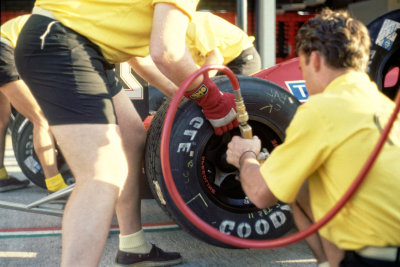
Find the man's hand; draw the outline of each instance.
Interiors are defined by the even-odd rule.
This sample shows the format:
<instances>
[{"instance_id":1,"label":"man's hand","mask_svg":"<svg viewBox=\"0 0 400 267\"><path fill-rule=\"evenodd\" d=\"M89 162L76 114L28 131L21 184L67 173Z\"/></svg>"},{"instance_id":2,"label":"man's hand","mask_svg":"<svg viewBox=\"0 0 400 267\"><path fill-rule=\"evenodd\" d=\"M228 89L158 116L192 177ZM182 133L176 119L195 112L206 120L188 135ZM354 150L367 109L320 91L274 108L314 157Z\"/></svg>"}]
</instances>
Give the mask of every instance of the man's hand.
<instances>
[{"instance_id":1,"label":"man's hand","mask_svg":"<svg viewBox=\"0 0 400 267\"><path fill-rule=\"evenodd\" d=\"M238 161L245 159L244 158L248 156L251 157L255 157L260 153L261 147L261 143L260 139L256 136L255 137L254 135L252 139L246 139L242 138L239 136L233 136L233 137L229 144L228 145L227 154L226 152L227 158L227 162L233 165L238 168L240 168L240 163L242 163ZM249 155L244 155L245 152L247 154L247 152L254 152L252 153L248 153Z\"/></svg>"},{"instance_id":2,"label":"man's hand","mask_svg":"<svg viewBox=\"0 0 400 267\"><path fill-rule=\"evenodd\" d=\"M202 85L198 89L185 93L185 97L189 99L195 100L202 109L205 116L209 120L213 127L216 135L221 135L225 132L231 130L236 127L238 127L238 122L236 118L236 113L235 98L233 94L229 93L224 93L220 92L216 84L209 78L208 74L203 74L204 78Z\"/></svg>"}]
</instances>

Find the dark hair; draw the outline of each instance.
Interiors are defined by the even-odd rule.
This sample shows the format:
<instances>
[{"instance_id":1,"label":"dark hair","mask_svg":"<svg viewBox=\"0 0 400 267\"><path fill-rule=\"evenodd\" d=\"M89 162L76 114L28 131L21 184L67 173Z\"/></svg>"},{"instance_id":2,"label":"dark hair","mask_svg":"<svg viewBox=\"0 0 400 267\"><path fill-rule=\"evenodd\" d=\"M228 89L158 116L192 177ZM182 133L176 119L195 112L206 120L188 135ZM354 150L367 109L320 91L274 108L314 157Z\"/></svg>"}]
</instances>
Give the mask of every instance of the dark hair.
<instances>
[{"instance_id":1,"label":"dark hair","mask_svg":"<svg viewBox=\"0 0 400 267\"><path fill-rule=\"evenodd\" d=\"M362 22L350 17L347 11L333 11L327 8L318 15L307 22L300 28L296 37L296 53L302 52L306 57L307 62L312 51L319 51L324 57L329 66L337 69L350 68L361 71L365 71L366 69L369 57L370 39L368 30Z\"/></svg>"}]
</instances>

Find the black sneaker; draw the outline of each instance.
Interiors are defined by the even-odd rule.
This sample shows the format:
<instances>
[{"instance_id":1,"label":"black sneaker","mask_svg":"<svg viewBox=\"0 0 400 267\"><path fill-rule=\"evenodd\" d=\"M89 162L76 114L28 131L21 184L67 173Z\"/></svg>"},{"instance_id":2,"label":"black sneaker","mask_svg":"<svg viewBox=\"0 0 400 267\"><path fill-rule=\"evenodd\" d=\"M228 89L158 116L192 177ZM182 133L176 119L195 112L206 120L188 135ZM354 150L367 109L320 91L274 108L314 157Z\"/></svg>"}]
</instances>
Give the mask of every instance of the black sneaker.
<instances>
[{"instance_id":1,"label":"black sneaker","mask_svg":"<svg viewBox=\"0 0 400 267\"><path fill-rule=\"evenodd\" d=\"M118 250L118 254L117 252L115 267L137 267L158 266L170 266L178 264L182 262L182 258L180 254L175 252L165 252L153 244L151 251L147 254L140 254L125 252Z\"/></svg>"},{"instance_id":2,"label":"black sneaker","mask_svg":"<svg viewBox=\"0 0 400 267\"><path fill-rule=\"evenodd\" d=\"M29 185L30 181L29 180L25 180L21 181L11 176L7 179L0 179L0 192L3 192L18 189L23 188Z\"/></svg>"}]
</instances>

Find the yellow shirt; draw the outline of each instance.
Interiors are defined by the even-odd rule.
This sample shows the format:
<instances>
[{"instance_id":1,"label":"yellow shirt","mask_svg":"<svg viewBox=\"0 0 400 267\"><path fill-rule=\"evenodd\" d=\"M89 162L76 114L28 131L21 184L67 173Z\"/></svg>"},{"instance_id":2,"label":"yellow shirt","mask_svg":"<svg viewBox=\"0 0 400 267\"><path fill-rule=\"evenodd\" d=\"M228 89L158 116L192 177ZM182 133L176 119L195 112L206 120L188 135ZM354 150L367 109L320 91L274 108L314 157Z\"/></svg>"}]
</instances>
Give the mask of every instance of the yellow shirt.
<instances>
[{"instance_id":1,"label":"yellow shirt","mask_svg":"<svg viewBox=\"0 0 400 267\"><path fill-rule=\"evenodd\" d=\"M244 49L251 47L255 37L250 37L238 27L220 17L207 12L196 12L193 16L192 20L189 24L186 37L186 42L189 49L196 64L202 66L206 59L207 54L218 47L224 59L223 65L226 65L238 56L239 56Z\"/></svg>"},{"instance_id":2,"label":"yellow shirt","mask_svg":"<svg viewBox=\"0 0 400 267\"><path fill-rule=\"evenodd\" d=\"M394 103L380 92L365 73L348 73L337 78L329 84L323 93L313 96L298 109L288 129L285 142L274 150L269 159L261 166L261 172L273 194L279 199L285 202L293 202L302 183L308 178L312 210L316 220L320 219L343 195L352 183L372 151L394 107ZM355 195L331 221L320 230L320 234L337 245L341 249L355 250L367 246L400 246L400 118L398 118L390 136L390 141L386 142L377 160L362 185Z\"/></svg>"},{"instance_id":3,"label":"yellow shirt","mask_svg":"<svg viewBox=\"0 0 400 267\"><path fill-rule=\"evenodd\" d=\"M1 27L1 37L5 38L9 40L13 48L15 48L17 42L18 36L22 28L30 16L30 14L25 14L27 15L22 15L14 18L5 22Z\"/></svg>"},{"instance_id":4,"label":"yellow shirt","mask_svg":"<svg viewBox=\"0 0 400 267\"><path fill-rule=\"evenodd\" d=\"M35 5L51 12L53 16L63 24L89 39L100 47L105 58L111 63L117 63L125 61L132 56L147 56L149 53L149 46L153 17L153 13L154 5L158 3L169 3L175 5L191 18L191 16L195 11L199 0L106 0L98 1L76 0L36 0Z\"/></svg>"}]
</instances>

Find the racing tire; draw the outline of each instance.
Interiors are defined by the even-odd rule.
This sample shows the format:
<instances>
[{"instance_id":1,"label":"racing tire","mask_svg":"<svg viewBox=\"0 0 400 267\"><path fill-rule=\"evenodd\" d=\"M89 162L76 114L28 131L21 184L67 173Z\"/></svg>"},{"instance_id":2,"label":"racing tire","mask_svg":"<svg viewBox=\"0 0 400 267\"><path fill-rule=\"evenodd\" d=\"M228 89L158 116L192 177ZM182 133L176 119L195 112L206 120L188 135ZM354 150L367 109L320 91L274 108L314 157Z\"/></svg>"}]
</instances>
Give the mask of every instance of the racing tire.
<instances>
[{"instance_id":1,"label":"racing tire","mask_svg":"<svg viewBox=\"0 0 400 267\"><path fill-rule=\"evenodd\" d=\"M368 66L368 73L372 81L375 81L379 89L390 98L394 100L396 94L399 89L400 85L400 28L397 28L400 22L400 9L398 9L384 14L378 17L369 23L368 23L367 27L369 31L372 45L371 44L370 58ZM397 77L394 83L389 86L385 86L385 78L389 71L393 70L394 68L398 68Z\"/></svg>"},{"instance_id":2,"label":"racing tire","mask_svg":"<svg viewBox=\"0 0 400 267\"><path fill-rule=\"evenodd\" d=\"M47 189L43 169L35 152L33 142L33 124L26 118L22 115L18 113L15 117L11 134L14 153L17 162L24 175L34 184L44 189ZM66 184L73 184L75 181L59 149L57 151L57 166L59 166L59 171L62 175Z\"/></svg>"},{"instance_id":3,"label":"racing tire","mask_svg":"<svg viewBox=\"0 0 400 267\"><path fill-rule=\"evenodd\" d=\"M204 116L200 107L193 101L183 99L180 104L176 113L172 127L169 151L171 161L170 166L173 178L180 195L191 210L208 224L222 232L238 237L246 239L264 240L278 238L291 230L294 225L293 216L288 204L278 202L275 206L264 209L259 209L252 204L242 190L240 183L235 178L238 173L237 169L226 162L226 148L233 135L240 135L239 129L235 129L221 136L215 136L212 127ZM238 76L241 90L249 117L249 123L252 127L254 135L258 136L262 142L262 147L271 151L285 139L285 131L300 103L294 96L274 83L258 78L246 76ZM198 229L177 208L166 187L161 167L160 147L162 127L169 103L168 99L159 109L155 115L149 128L145 152L145 169L150 187L157 202L183 230L204 242L221 247L234 248L233 246L218 240ZM225 75L212 78L222 92L232 92L230 81Z\"/></svg>"}]
</instances>

